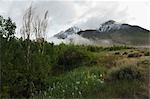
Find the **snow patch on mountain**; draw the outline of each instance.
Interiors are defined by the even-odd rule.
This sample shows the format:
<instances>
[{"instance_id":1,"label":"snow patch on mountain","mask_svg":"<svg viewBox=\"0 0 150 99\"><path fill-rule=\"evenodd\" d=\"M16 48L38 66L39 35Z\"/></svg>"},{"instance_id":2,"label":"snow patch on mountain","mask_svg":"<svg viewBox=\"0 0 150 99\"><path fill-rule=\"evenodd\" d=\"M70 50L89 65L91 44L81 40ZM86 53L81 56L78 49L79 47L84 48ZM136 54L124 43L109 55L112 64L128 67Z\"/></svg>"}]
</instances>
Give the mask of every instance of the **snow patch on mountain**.
<instances>
[{"instance_id":1,"label":"snow patch on mountain","mask_svg":"<svg viewBox=\"0 0 150 99\"><path fill-rule=\"evenodd\" d=\"M122 28L122 24L114 21L112 20L110 20L100 25L99 32L107 32L115 30L118 30Z\"/></svg>"},{"instance_id":2,"label":"snow patch on mountain","mask_svg":"<svg viewBox=\"0 0 150 99\"><path fill-rule=\"evenodd\" d=\"M59 38L60 39L64 39L68 37L68 36L73 34L77 34L77 32L81 31L81 29L75 26L73 27L72 27L66 30L67 31L62 31L55 35L53 36Z\"/></svg>"}]
</instances>

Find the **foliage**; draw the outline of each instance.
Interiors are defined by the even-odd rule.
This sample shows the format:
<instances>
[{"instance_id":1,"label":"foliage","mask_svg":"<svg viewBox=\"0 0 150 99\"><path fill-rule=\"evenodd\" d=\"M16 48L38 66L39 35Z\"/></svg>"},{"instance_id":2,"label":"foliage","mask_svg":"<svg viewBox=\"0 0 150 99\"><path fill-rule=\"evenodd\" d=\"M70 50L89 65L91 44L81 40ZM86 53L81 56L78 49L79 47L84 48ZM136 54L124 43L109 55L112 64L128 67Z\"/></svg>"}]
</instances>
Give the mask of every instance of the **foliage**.
<instances>
[{"instance_id":1,"label":"foliage","mask_svg":"<svg viewBox=\"0 0 150 99\"><path fill-rule=\"evenodd\" d=\"M107 73L107 68L104 66L96 66L92 67L80 67L68 73L64 74L60 76L54 77L51 78L50 81L48 90L43 93L45 94L39 94L38 96L34 96L34 98L103 98L119 98L117 97L124 98L135 98L135 93L138 92L141 84L140 81L134 81L121 80L107 81L107 77L106 79Z\"/></svg>"},{"instance_id":2,"label":"foliage","mask_svg":"<svg viewBox=\"0 0 150 99\"><path fill-rule=\"evenodd\" d=\"M109 51L114 51L126 49L131 49L133 47L124 46L126 45L122 46L118 46L114 45L112 47L108 47L104 48L104 50Z\"/></svg>"},{"instance_id":3,"label":"foliage","mask_svg":"<svg viewBox=\"0 0 150 99\"><path fill-rule=\"evenodd\" d=\"M142 76L142 75L137 67L133 66L124 66L120 68L116 68L114 69L110 72L111 79L116 80L141 80Z\"/></svg>"},{"instance_id":4,"label":"foliage","mask_svg":"<svg viewBox=\"0 0 150 99\"><path fill-rule=\"evenodd\" d=\"M80 66L82 66L80 65L84 63L83 62L87 60L88 59L89 59L88 55L84 52L82 50L78 50L78 49L72 46L69 46L69 47L63 50L58 56L57 62L55 67L54 65L54 68L59 68L65 71L67 70L71 70Z\"/></svg>"},{"instance_id":5,"label":"foliage","mask_svg":"<svg viewBox=\"0 0 150 99\"><path fill-rule=\"evenodd\" d=\"M35 45L34 46L35 42L32 42L31 45L31 49L32 53L30 56L30 64L27 64L26 59L27 45L27 41L19 41L15 39L11 39L9 42L4 39L2 39L2 51L1 49L2 55L2 64L1 62L2 69L1 67L2 75L2 89L4 92L5 94L5 88L3 87L7 87L9 96L12 97L29 97L30 95L45 89L47 85L46 79L47 79L49 71L51 64L49 60L49 56L45 54L38 53L38 43Z\"/></svg>"},{"instance_id":6,"label":"foliage","mask_svg":"<svg viewBox=\"0 0 150 99\"><path fill-rule=\"evenodd\" d=\"M33 94L38 93L41 91L46 89L47 85L47 79L51 64L51 62L49 58L50 56L45 53L43 54L39 52L39 43L34 42L34 41L18 39L14 37L12 39L11 35L13 35L15 30L15 28L12 28L14 24L10 24L12 22L5 20L6 21L5 25L9 24L8 27L6 29L4 28L3 27L3 24L1 24L1 28L3 28L5 30L1 31L5 36L1 36L0 38L1 44L0 48L1 52L1 83L2 97L11 97L15 98L24 97L29 97ZM31 46L30 50L31 52L29 57L27 57L27 49L29 43ZM29 58L30 62L28 64L27 62L27 58ZM48 51L52 49L46 48L47 49L44 49ZM9 36L9 41L8 39Z\"/></svg>"},{"instance_id":7,"label":"foliage","mask_svg":"<svg viewBox=\"0 0 150 99\"><path fill-rule=\"evenodd\" d=\"M143 55L147 56L150 56L150 52L148 51L143 53L145 54Z\"/></svg>"},{"instance_id":8,"label":"foliage","mask_svg":"<svg viewBox=\"0 0 150 99\"><path fill-rule=\"evenodd\" d=\"M16 26L14 22L11 21L13 20L9 19L11 18L5 19L0 15L0 36L2 36L8 38L13 37L15 32Z\"/></svg>"},{"instance_id":9,"label":"foliage","mask_svg":"<svg viewBox=\"0 0 150 99\"><path fill-rule=\"evenodd\" d=\"M77 98L88 97L86 96L92 92L90 91L94 89L95 91L102 87L104 83L103 75L106 69L105 68L100 66L101 67L94 67L96 68L88 67L89 68L84 67L80 67L76 69L71 72L64 74L58 77L55 77L51 78L49 87L47 91L45 93L43 97L56 98ZM42 94L41 93L38 97L38 98L42 96Z\"/></svg>"}]
</instances>

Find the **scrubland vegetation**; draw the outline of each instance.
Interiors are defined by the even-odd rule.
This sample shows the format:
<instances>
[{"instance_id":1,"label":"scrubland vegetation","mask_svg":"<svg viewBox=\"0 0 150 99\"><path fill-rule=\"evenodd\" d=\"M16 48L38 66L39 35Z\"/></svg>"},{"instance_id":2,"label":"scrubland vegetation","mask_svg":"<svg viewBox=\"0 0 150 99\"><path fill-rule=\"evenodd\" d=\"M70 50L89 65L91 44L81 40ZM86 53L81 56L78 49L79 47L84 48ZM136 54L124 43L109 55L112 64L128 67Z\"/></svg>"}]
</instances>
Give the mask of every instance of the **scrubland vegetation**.
<instances>
[{"instance_id":1,"label":"scrubland vegetation","mask_svg":"<svg viewBox=\"0 0 150 99\"><path fill-rule=\"evenodd\" d=\"M71 44L67 45L63 44L57 45L44 41L40 43L36 41L27 39L17 38L14 35L15 25L10 20L10 24L6 24L7 28L0 32L0 37L1 45L0 43L1 77L1 92L0 94L2 98L34 98L32 99L43 98L100 98L104 99L117 98L131 98L142 99L149 98L149 69L150 61L149 49L143 48L138 48L123 46L119 46L103 47L95 46L75 45Z\"/></svg>"},{"instance_id":2,"label":"scrubland vegetation","mask_svg":"<svg viewBox=\"0 0 150 99\"><path fill-rule=\"evenodd\" d=\"M139 49L124 47L120 47L116 46L104 48L103 47L76 45L66 45L64 44L56 45L46 42L44 44L44 53L39 52L40 45L36 42L32 41L22 41L21 39L11 38L8 42L6 38L1 38L1 97L11 97L15 98L19 97L45 98L49 97L54 98L149 98L148 88L149 78L149 70L150 60L149 62L150 57L144 55L137 57L128 57L132 51L135 51ZM29 64L27 64L26 56L27 54L27 50L26 42L30 42L31 47L31 51L30 55ZM119 53L127 51L127 55L116 55L116 50L118 54Z\"/></svg>"}]
</instances>

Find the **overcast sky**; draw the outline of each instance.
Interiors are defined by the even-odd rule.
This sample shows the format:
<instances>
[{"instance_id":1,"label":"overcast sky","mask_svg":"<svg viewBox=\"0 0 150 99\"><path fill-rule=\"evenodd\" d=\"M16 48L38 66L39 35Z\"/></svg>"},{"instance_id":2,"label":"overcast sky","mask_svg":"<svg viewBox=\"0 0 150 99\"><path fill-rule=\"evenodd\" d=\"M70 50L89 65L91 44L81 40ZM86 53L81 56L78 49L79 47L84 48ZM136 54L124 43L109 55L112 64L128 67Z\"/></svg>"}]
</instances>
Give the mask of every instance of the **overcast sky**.
<instances>
[{"instance_id":1,"label":"overcast sky","mask_svg":"<svg viewBox=\"0 0 150 99\"><path fill-rule=\"evenodd\" d=\"M100 24L108 20L114 20L118 22L124 23L128 23L134 25L138 25L142 27L150 30L150 8L150 4L149 0L142 0L134 1L136 0L130 1L114 1L106 0L108 1L88 0L76 0L78 1L73 0L67 1L69 0L33 0L32 3L33 7L37 9L35 10L41 15L46 9L49 10L49 23L47 31L48 35L48 37L52 36L55 34L72 26L77 26L82 29L93 29L98 28ZM31 3L31 0L0 0L0 15L1 15L5 17L11 17L16 23L18 28L17 29L17 33L21 24L22 16L25 10L25 9L29 7Z\"/></svg>"}]
</instances>

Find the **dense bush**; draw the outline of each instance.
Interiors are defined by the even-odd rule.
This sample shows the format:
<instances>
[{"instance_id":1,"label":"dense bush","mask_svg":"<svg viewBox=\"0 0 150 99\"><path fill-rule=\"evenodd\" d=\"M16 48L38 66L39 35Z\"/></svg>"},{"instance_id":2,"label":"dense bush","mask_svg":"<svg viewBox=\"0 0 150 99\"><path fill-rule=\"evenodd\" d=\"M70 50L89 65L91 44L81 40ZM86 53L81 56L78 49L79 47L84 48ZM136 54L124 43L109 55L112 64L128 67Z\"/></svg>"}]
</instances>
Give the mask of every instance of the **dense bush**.
<instances>
[{"instance_id":1,"label":"dense bush","mask_svg":"<svg viewBox=\"0 0 150 99\"><path fill-rule=\"evenodd\" d=\"M27 54L26 56L27 50L27 45L26 47L27 41L23 41L13 38L11 38L8 42L6 38L1 38L1 61L1 75L2 93L2 97L15 97L13 98L22 97L30 97L31 95L39 92L46 89L47 85L47 83L46 79L48 78L48 74L51 67L50 59L51 55L49 55L43 54L38 52L38 44L34 42L30 42L31 49L30 50L30 57L28 57L30 61L27 64Z\"/></svg>"},{"instance_id":2,"label":"dense bush","mask_svg":"<svg viewBox=\"0 0 150 99\"><path fill-rule=\"evenodd\" d=\"M142 56L138 53L130 53L126 56L129 58L139 57Z\"/></svg>"},{"instance_id":3,"label":"dense bush","mask_svg":"<svg viewBox=\"0 0 150 99\"><path fill-rule=\"evenodd\" d=\"M87 45L87 50L93 52L98 52L104 50L104 48L103 47L93 46L89 45L88 47Z\"/></svg>"},{"instance_id":4,"label":"dense bush","mask_svg":"<svg viewBox=\"0 0 150 99\"><path fill-rule=\"evenodd\" d=\"M114 45L111 47L105 47L104 50L109 51L115 51L125 49L131 49L133 47L123 46L118 46Z\"/></svg>"},{"instance_id":5,"label":"dense bush","mask_svg":"<svg viewBox=\"0 0 150 99\"><path fill-rule=\"evenodd\" d=\"M111 79L118 80L141 80L142 78L141 79L142 76L138 68L134 66L124 66L126 67L116 68L110 72L110 75Z\"/></svg>"},{"instance_id":6,"label":"dense bush","mask_svg":"<svg viewBox=\"0 0 150 99\"><path fill-rule=\"evenodd\" d=\"M127 55L129 53L127 52L123 52L122 55Z\"/></svg>"},{"instance_id":7,"label":"dense bush","mask_svg":"<svg viewBox=\"0 0 150 99\"><path fill-rule=\"evenodd\" d=\"M147 52L144 52L145 57L146 56L150 56L150 52L149 51L145 51Z\"/></svg>"},{"instance_id":8,"label":"dense bush","mask_svg":"<svg viewBox=\"0 0 150 99\"><path fill-rule=\"evenodd\" d=\"M80 66L85 62L88 60L86 59L90 59L89 58L86 52L83 52L83 48L82 50L78 50L80 49L73 47L75 46L69 46L69 47L64 49L58 56L56 62L56 63L53 67L53 69L60 69L64 71L72 70L73 69Z\"/></svg>"},{"instance_id":9,"label":"dense bush","mask_svg":"<svg viewBox=\"0 0 150 99\"><path fill-rule=\"evenodd\" d=\"M106 69L104 68L106 67L100 67L96 66L95 68L87 67L80 67L73 70L64 74L51 78L50 84L48 89L45 93L45 94L40 95L37 97L46 98L78 98L86 98L91 95L91 92L94 91L100 90L103 86L104 82L103 75ZM94 97L94 94L93 95Z\"/></svg>"},{"instance_id":10,"label":"dense bush","mask_svg":"<svg viewBox=\"0 0 150 99\"><path fill-rule=\"evenodd\" d=\"M117 55L120 55L120 52L116 52L113 54Z\"/></svg>"},{"instance_id":11,"label":"dense bush","mask_svg":"<svg viewBox=\"0 0 150 99\"><path fill-rule=\"evenodd\" d=\"M44 53L39 52L40 46L37 42L29 40L22 40L22 38L19 39L14 36L15 32L15 27L16 29L15 23L12 22L10 18L6 19L2 19L4 18L0 16L0 28L2 28L0 31L0 51L1 69L0 67L1 75L1 79L0 77L1 85L1 97L4 98L18 98L29 97L32 95L38 94L40 91L45 90L46 90L48 83L47 85L47 80L50 68L51 68L51 60L53 60L49 57L53 56L50 54L46 54L52 52L51 44L49 44L46 41L43 46L47 46L45 48L43 51ZM28 52L28 48L29 46L29 50ZM48 48L47 45L49 46Z\"/></svg>"}]
</instances>

